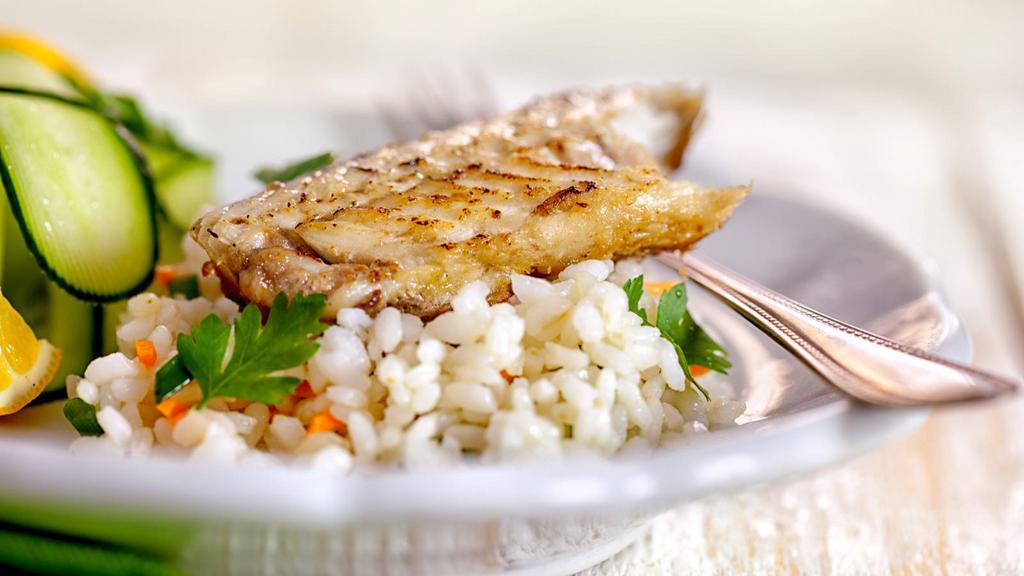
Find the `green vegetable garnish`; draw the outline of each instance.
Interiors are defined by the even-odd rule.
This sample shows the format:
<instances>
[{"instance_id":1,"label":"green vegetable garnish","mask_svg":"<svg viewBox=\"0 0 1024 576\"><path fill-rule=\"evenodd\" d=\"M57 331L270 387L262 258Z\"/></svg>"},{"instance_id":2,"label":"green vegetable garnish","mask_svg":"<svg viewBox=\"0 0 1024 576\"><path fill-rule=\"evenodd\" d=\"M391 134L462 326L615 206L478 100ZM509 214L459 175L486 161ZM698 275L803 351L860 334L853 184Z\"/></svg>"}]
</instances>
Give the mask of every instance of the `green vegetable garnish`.
<instances>
[{"instance_id":1,"label":"green vegetable garnish","mask_svg":"<svg viewBox=\"0 0 1024 576\"><path fill-rule=\"evenodd\" d=\"M133 136L154 184L158 213L165 220L180 229L188 229L203 206L214 202L215 164L209 156L184 144L165 122L154 119L132 96L106 93L91 87L78 86L79 90L89 105L106 117L121 125Z\"/></svg>"},{"instance_id":2,"label":"green vegetable garnish","mask_svg":"<svg viewBox=\"0 0 1024 576\"><path fill-rule=\"evenodd\" d=\"M274 301L265 325L261 327L261 312L254 304L247 305L240 317L231 326L211 313L188 335L180 335L177 342L178 355L159 370L157 376L157 397L164 397L174 382L180 382L182 369L197 382L203 395L197 407L202 408L214 397L232 397L275 405L297 387L301 380L288 376L275 376L274 373L301 365L315 354L319 345L309 339L322 333L327 326L318 321L327 303L323 295L296 295L290 305L285 294L278 294ZM225 366L225 359L230 344L232 349Z\"/></svg>"},{"instance_id":3,"label":"green vegetable garnish","mask_svg":"<svg viewBox=\"0 0 1024 576\"><path fill-rule=\"evenodd\" d=\"M264 184L276 181L286 182L300 176L324 167L328 165L334 161L333 153L327 152L315 156L298 161L278 169L266 167L260 169L253 175Z\"/></svg>"},{"instance_id":4,"label":"green vegetable garnish","mask_svg":"<svg viewBox=\"0 0 1024 576\"><path fill-rule=\"evenodd\" d=\"M79 398L72 398L65 403L63 410L65 417L75 428L81 436L99 436L103 434L103 430L99 424L96 415L96 407Z\"/></svg>"},{"instance_id":5,"label":"green vegetable garnish","mask_svg":"<svg viewBox=\"0 0 1024 576\"><path fill-rule=\"evenodd\" d=\"M705 397L706 401L710 399L709 394L692 376L689 366L695 364L723 374L731 367L726 351L716 342L694 321L687 308L688 299L685 284L680 282L662 294L659 301L657 315L657 326L651 323L646 312L639 304L644 291L644 279L641 275L627 281L623 287L627 295L629 309L642 319L644 325L658 328L664 338L673 344L687 381Z\"/></svg>"},{"instance_id":6,"label":"green vegetable garnish","mask_svg":"<svg viewBox=\"0 0 1024 576\"><path fill-rule=\"evenodd\" d=\"M195 275L190 275L179 278L168 281L168 291L172 296L179 294L191 300L200 296L199 289L198 280Z\"/></svg>"},{"instance_id":7,"label":"green vegetable garnish","mask_svg":"<svg viewBox=\"0 0 1024 576\"><path fill-rule=\"evenodd\" d=\"M94 89L80 88L87 100L103 114L121 124L142 143L171 151L183 156L197 158L204 158L202 154L182 144L166 124L155 121L144 110L135 98L122 94L107 94Z\"/></svg>"},{"instance_id":8,"label":"green vegetable garnish","mask_svg":"<svg viewBox=\"0 0 1024 576\"><path fill-rule=\"evenodd\" d=\"M151 576L187 576L186 572L167 560L145 552L82 537L50 520L53 532L43 531L34 525L5 523L0 526L0 550L4 551L3 572L9 574L93 574ZM129 528L108 528L103 525L104 534L115 534L128 533ZM66 513L60 508L62 516ZM59 509L55 505L52 510Z\"/></svg>"},{"instance_id":9,"label":"green vegetable garnish","mask_svg":"<svg viewBox=\"0 0 1024 576\"><path fill-rule=\"evenodd\" d=\"M629 280L622 286L627 295L629 309L634 313L640 317L644 325L653 327L649 320L646 310L640 307L639 303L644 293L644 276L640 275Z\"/></svg>"},{"instance_id":10,"label":"green vegetable garnish","mask_svg":"<svg viewBox=\"0 0 1024 576\"><path fill-rule=\"evenodd\" d=\"M162 366L157 372L155 378L155 396L157 403L161 402L174 394L188 384L192 379L192 375L185 366L180 356L175 356Z\"/></svg>"}]
</instances>

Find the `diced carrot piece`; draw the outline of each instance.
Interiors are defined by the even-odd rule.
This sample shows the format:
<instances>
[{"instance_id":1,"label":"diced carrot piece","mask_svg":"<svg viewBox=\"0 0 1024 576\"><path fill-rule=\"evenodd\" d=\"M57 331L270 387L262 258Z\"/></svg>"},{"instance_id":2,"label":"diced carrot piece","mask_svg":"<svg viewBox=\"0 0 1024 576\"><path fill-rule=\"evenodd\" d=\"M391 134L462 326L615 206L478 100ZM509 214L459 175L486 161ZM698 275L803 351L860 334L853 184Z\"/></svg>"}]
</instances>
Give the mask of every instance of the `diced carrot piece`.
<instances>
[{"instance_id":1,"label":"diced carrot piece","mask_svg":"<svg viewBox=\"0 0 1024 576\"><path fill-rule=\"evenodd\" d=\"M176 278L177 274L174 268L168 265L157 265L155 271L155 277L158 283L162 286L165 291L169 289L169 283Z\"/></svg>"},{"instance_id":2,"label":"diced carrot piece","mask_svg":"<svg viewBox=\"0 0 1024 576\"><path fill-rule=\"evenodd\" d=\"M173 395L160 402L156 406L156 410L173 424L177 423L184 415L202 399L202 394L200 389L196 382L192 381Z\"/></svg>"},{"instance_id":3,"label":"diced carrot piece","mask_svg":"<svg viewBox=\"0 0 1024 576\"><path fill-rule=\"evenodd\" d=\"M303 380L299 386L298 386L293 394L296 398L303 399L307 399L315 397L316 395L308 381Z\"/></svg>"},{"instance_id":4,"label":"diced carrot piece","mask_svg":"<svg viewBox=\"0 0 1024 576\"><path fill-rule=\"evenodd\" d=\"M654 297L657 297L680 282L677 280L665 280L663 281L651 281L645 282L645 290Z\"/></svg>"},{"instance_id":5,"label":"diced carrot piece","mask_svg":"<svg viewBox=\"0 0 1024 576\"><path fill-rule=\"evenodd\" d=\"M690 365L689 367L691 375L696 378L708 373L709 369L703 366L697 365Z\"/></svg>"},{"instance_id":6,"label":"diced carrot piece","mask_svg":"<svg viewBox=\"0 0 1024 576\"><path fill-rule=\"evenodd\" d=\"M138 360L145 366L148 368L153 368L157 360L157 355L154 343L148 340L135 340L135 349Z\"/></svg>"},{"instance_id":7,"label":"diced carrot piece","mask_svg":"<svg viewBox=\"0 0 1024 576\"><path fill-rule=\"evenodd\" d=\"M192 407L192 403L184 402L176 397L172 396L156 405L156 409L173 424L177 423Z\"/></svg>"},{"instance_id":8,"label":"diced carrot piece","mask_svg":"<svg viewBox=\"0 0 1024 576\"><path fill-rule=\"evenodd\" d=\"M506 382L511 384L518 376L511 374L503 369L499 373Z\"/></svg>"},{"instance_id":9,"label":"diced carrot piece","mask_svg":"<svg viewBox=\"0 0 1024 576\"><path fill-rule=\"evenodd\" d=\"M332 432L344 428L345 424L333 416L329 410L317 414L313 417L307 428L307 434L312 434L322 432Z\"/></svg>"}]
</instances>

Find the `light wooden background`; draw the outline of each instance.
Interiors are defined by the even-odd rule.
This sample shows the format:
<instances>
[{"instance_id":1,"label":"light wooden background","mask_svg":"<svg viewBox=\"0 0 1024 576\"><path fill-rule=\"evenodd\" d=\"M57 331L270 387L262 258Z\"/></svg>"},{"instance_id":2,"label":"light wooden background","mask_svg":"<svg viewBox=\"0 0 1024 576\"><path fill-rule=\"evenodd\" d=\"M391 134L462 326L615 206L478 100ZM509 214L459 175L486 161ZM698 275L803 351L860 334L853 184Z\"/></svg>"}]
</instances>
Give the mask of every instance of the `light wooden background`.
<instances>
[{"instance_id":1,"label":"light wooden background","mask_svg":"<svg viewBox=\"0 0 1024 576\"><path fill-rule=\"evenodd\" d=\"M54 0L47 2L0 1L1 24L38 32L74 53L107 84L133 90L166 111L256 104L367 106L376 98L402 90L409 75L470 67L483 71L503 101L513 104L531 93L580 84L659 79L698 79L708 86L709 119L689 158L691 176L713 183L753 181L755 193L783 193L831 205L883 231L930 261L974 340L976 361L994 369L1024 374L1024 36L1024 3L1011 0L887 2L883 0L679 3L675 2L429 2L139 2ZM658 519L647 538L587 573L591 576L646 574L1024 574L1024 400L1006 404L944 411L935 415L911 437L842 466L783 484L689 504Z\"/></svg>"}]
</instances>

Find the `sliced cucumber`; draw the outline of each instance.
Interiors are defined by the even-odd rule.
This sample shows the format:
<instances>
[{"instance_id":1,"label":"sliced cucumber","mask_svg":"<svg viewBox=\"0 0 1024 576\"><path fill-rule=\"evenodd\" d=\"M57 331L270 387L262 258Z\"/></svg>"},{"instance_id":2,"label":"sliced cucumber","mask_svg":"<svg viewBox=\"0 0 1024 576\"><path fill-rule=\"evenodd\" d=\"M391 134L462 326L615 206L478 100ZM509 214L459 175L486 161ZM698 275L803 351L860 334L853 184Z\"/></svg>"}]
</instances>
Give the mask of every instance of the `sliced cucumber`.
<instances>
[{"instance_id":1,"label":"sliced cucumber","mask_svg":"<svg viewBox=\"0 0 1024 576\"><path fill-rule=\"evenodd\" d=\"M3 230L2 273L3 289L14 307L20 312L39 337L46 339L62 351L60 366L40 399L50 398L63 391L67 375L82 374L90 361L102 352L102 319L98 317L98 305L81 301L63 290L46 277L26 243L21 230L8 204L6 190L0 184L0 208L4 214L0 218ZM0 49L0 84L6 87L45 92L77 101L83 98L69 80L19 52L8 49Z\"/></svg>"},{"instance_id":2,"label":"sliced cucumber","mask_svg":"<svg viewBox=\"0 0 1024 576\"><path fill-rule=\"evenodd\" d=\"M95 314L96 305L78 300L47 279L29 251L14 219L6 205L6 198L0 198L5 215L2 219L5 231L3 256L2 283L4 293L33 329L37 336L48 340L62 351L60 367L47 387L47 392L63 389L67 375L82 374L88 364L100 350L100 343L97 337L99 328Z\"/></svg>"},{"instance_id":3,"label":"sliced cucumber","mask_svg":"<svg viewBox=\"0 0 1024 576\"><path fill-rule=\"evenodd\" d=\"M62 360L58 370L47 390L59 389L65 386L66 377L71 374L82 375L93 358L103 355L103 328L102 305L81 301L51 283L49 307L50 319L47 340L62 350Z\"/></svg>"},{"instance_id":4,"label":"sliced cucumber","mask_svg":"<svg viewBox=\"0 0 1024 576\"><path fill-rule=\"evenodd\" d=\"M90 93L88 99L71 81L21 53L13 50L0 48L0 86L15 90L19 89L50 94L76 101L89 101L91 106L116 121L122 121L134 133L154 181L159 208L175 226L181 229L189 228L203 206L213 202L214 162L179 145L162 126L149 120L133 98ZM167 141L150 141L149 136L160 137Z\"/></svg>"},{"instance_id":5,"label":"sliced cucumber","mask_svg":"<svg viewBox=\"0 0 1024 576\"><path fill-rule=\"evenodd\" d=\"M167 172L171 168L179 164L184 157L181 151L167 147L152 144L144 141L140 141L140 147L147 162L154 181L159 181Z\"/></svg>"},{"instance_id":6,"label":"sliced cucumber","mask_svg":"<svg viewBox=\"0 0 1024 576\"><path fill-rule=\"evenodd\" d=\"M118 351L118 344L116 332L120 324L120 319L121 315L127 312L127 300L120 301L106 304L103 305L102 326L102 334L98 343L101 352L96 356L109 354Z\"/></svg>"},{"instance_id":7,"label":"sliced cucumber","mask_svg":"<svg viewBox=\"0 0 1024 576\"><path fill-rule=\"evenodd\" d=\"M200 215L202 208L214 202L213 194L215 183L214 162L207 158L191 157L183 160L167 169L156 182L156 195L161 209L171 223L181 230L188 230Z\"/></svg>"},{"instance_id":8,"label":"sliced cucumber","mask_svg":"<svg viewBox=\"0 0 1024 576\"><path fill-rule=\"evenodd\" d=\"M141 291L151 282L157 255L155 207L152 183L140 159L111 122L90 108L41 94L27 94L0 89L0 175L16 219L37 261L51 279L78 298L98 302L113 301Z\"/></svg>"},{"instance_id":9,"label":"sliced cucumber","mask_svg":"<svg viewBox=\"0 0 1024 576\"><path fill-rule=\"evenodd\" d=\"M146 159L155 184L155 190L160 212L179 230L186 230L191 227L204 205L214 204L215 164L211 159L180 148L168 147L141 141L140 146Z\"/></svg>"},{"instance_id":10,"label":"sliced cucumber","mask_svg":"<svg viewBox=\"0 0 1024 576\"><path fill-rule=\"evenodd\" d=\"M96 316L103 306L82 301L67 293L50 282L49 321L44 338L62 350L61 365L46 391L62 389L69 374L82 375L91 360L102 354L102 319Z\"/></svg>"},{"instance_id":11,"label":"sliced cucumber","mask_svg":"<svg viewBox=\"0 0 1024 576\"><path fill-rule=\"evenodd\" d=\"M181 262L185 259L185 255L182 245L183 233L181 229L169 222L166 218L162 217L158 219L158 234L160 246L160 264L173 264Z\"/></svg>"},{"instance_id":12,"label":"sliced cucumber","mask_svg":"<svg viewBox=\"0 0 1024 576\"><path fill-rule=\"evenodd\" d=\"M127 302L121 299L149 285L159 239L164 262L181 260L181 230L189 227L203 205L213 202L213 162L167 139L171 144L137 141L145 161L127 144L117 123L100 110L105 99L79 91L72 81L19 52L0 48L0 246L0 271L4 292L37 334L63 350L61 366L41 399L62 395L67 375L82 374L92 358L117 350L115 330ZM164 217L154 218L158 207Z\"/></svg>"},{"instance_id":13,"label":"sliced cucumber","mask_svg":"<svg viewBox=\"0 0 1024 576\"><path fill-rule=\"evenodd\" d=\"M34 257L28 249L17 223L8 206L6 195L0 199L3 210L4 231L2 281L3 292L14 307L39 336L45 338L47 324L49 320L47 305L49 298L49 281L40 269Z\"/></svg>"},{"instance_id":14,"label":"sliced cucumber","mask_svg":"<svg viewBox=\"0 0 1024 576\"><path fill-rule=\"evenodd\" d=\"M46 92L73 99L80 99L81 95L72 83L66 78L58 73L51 70L25 54L8 48L0 48L0 85Z\"/></svg>"}]
</instances>

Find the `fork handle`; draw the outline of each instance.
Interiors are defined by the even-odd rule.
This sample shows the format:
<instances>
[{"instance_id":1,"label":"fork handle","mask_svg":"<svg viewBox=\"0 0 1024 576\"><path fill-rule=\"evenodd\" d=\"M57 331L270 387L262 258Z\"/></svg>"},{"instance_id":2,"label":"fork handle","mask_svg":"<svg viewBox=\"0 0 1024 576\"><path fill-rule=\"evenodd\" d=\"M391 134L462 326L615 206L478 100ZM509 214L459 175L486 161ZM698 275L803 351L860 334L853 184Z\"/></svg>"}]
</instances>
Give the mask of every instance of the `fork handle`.
<instances>
[{"instance_id":1,"label":"fork handle","mask_svg":"<svg viewBox=\"0 0 1024 576\"><path fill-rule=\"evenodd\" d=\"M692 253L684 254L666 253L657 257L662 262L686 272L690 279L708 290L786 348L827 381L856 398L869 403L890 406L922 406L988 399L1017 391L1020 385L1018 381L935 356L923 350L901 344L822 314L737 274L706 258Z\"/></svg>"}]
</instances>

